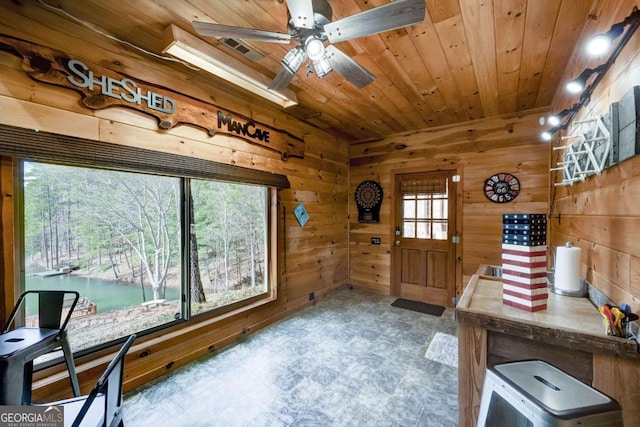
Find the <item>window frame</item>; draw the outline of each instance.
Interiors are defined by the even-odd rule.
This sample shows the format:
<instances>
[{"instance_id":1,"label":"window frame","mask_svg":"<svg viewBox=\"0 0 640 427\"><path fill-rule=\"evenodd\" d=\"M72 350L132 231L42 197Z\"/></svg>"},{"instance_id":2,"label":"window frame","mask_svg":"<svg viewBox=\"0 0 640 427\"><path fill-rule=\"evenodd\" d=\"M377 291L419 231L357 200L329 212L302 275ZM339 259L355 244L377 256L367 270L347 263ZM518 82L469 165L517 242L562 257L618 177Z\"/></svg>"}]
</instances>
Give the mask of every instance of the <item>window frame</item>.
<instances>
[{"instance_id":1,"label":"window frame","mask_svg":"<svg viewBox=\"0 0 640 427\"><path fill-rule=\"evenodd\" d=\"M273 244L278 241L277 226L277 202L278 192L276 188L270 187L266 187L267 191L265 205L266 236L265 241L266 258L265 263L267 286L266 292L261 293L252 297L230 304L218 307L214 309L195 314L191 314L191 297L190 288L186 289L183 295L183 304L188 305L188 310L182 309L186 316L185 321L214 319L225 315L228 313L233 313L245 311L250 308L244 309L247 306L255 307L273 301L277 299L277 277L277 263L273 263L273 254L277 254L277 244ZM184 233L185 242L183 244L187 250L190 244L188 233ZM183 215L188 222L189 213L186 209L192 208L189 204L185 203L185 211ZM188 249L184 259L190 266L190 252ZM186 182L186 191L190 191L190 184ZM190 281L190 273L185 279ZM188 223L187 227L192 226ZM182 194L189 195L186 192Z\"/></svg>"},{"instance_id":2,"label":"window frame","mask_svg":"<svg viewBox=\"0 0 640 427\"><path fill-rule=\"evenodd\" d=\"M129 150L143 151L152 156L156 153L160 155L160 163L165 164L167 157L190 163L191 160L198 167L205 167L214 164L218 169L213 173L217 177L233 176L231 182L262 185L267 188L265 213L266 227L265 248L266 254L265 265L267 285L267 291L247 299L194 315L190 314L190 300L189 243L188 204L184 200L186 194L184 188L188 186L189 179L194 178L215 181L226 181L222 179L212 179L210 173L205 177L188 172L178 177L173 173L166 173L150 170L148 165L142 165L141 170L136 170L129 161L122 165L112 159L122 158L115 155L107 155L109 165L81 162L67 161L56 156L62 152L58 147L45 146L51 143L59 145L73 140L74 144L101 145L100 151L105 147L118 149L123 147L117 145L79 138L40 132L0 124L0 155L9 157L13 159L15 198L14 211L16 236L13 247L17 266L14 290L16 296L25 288L24 230L24 161L30 161L79 167L138 173L148 173L181 179L180 201L182 205L180 222L181 226L181 255L182 271L181 284L182 314L181 318L139 332L140 336L152 335L164 331L171 331L189 324L213 323L239 313L246 312L265 304L277 300L278 279L278 244L280 232L278 221L278 190L290 186L286 176L167 153L128 147ZM126 336L75 352L74 357L80 358L102 354L106 349L123 342ZM38 370L62 363L61 357L39 365ZM238 170L242 175L249 170L248 182L241 181L238 177ZM34 154L30 150L40 144L45 145L40 151ZM27 137L31 143L25 147L23 142ZM68 147L63 153L69 154Z\"/></svg>"},{"instance_id":3,"label":"window frame","mask_svg":"<svg viewBox=\"0 0 640 427\"><path fill-rule=\"evenodd\" d=\"M448 229L451 220L448 216L448 209L449 187L447 181L444 188L445 193L439 192L430 192L415 190L405 191L401 192L401 211L402 237L406 239L443 240L448 240L448 230L443 238L439 238L440 234L434 231L436 224L445 224ZM426 202L426 215L422 216L419 215L419 207L420 201ZM420 224L425 225L428 232L428 237L420 237L419 232ZM411 236L405 235L405 231L409 223L413 228L413 232ZM412 204L412 211L409 217L406 212L407 204ZM435 208L436 203L442 204L441 209L437 212ZM444 214L444 216L438 216Z\"/></svg>"}]
</instances>

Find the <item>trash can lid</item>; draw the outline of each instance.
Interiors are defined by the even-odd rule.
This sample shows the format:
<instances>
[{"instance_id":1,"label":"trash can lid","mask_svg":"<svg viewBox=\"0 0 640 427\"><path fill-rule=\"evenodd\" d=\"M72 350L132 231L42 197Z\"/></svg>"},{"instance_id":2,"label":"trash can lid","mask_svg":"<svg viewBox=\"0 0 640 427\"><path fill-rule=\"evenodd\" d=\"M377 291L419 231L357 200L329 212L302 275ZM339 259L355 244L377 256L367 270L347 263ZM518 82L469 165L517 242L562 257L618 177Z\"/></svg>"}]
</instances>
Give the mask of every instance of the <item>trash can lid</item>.
<instances>
[{"instance_id":1,"label":"trash can lid","mask_svg":"<svg viewBox=\"0 0 640 427\"><path fill-rule=\"evenodd\" d=\"M541 405L553 413L570 413L591 412L598 406L606 412L606 407L610 406L609 410L619 410L619 404L614 400L557 368L543 361L535 360L533 361L514 362L497 365L490 369L524 394L533 399L536 404Z\"/></svg>"}]
</instances>

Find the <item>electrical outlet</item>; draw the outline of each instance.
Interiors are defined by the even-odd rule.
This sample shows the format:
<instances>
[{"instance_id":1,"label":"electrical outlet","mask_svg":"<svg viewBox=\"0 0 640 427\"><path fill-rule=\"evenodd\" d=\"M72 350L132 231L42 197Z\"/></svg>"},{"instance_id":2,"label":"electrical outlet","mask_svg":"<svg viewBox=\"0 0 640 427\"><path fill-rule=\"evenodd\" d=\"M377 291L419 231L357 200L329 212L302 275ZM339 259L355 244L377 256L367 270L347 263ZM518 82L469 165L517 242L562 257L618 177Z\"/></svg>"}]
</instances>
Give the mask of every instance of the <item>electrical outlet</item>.
<instances>
[{"instance_id":1,"label":"electrical outlet","mask_svg":"<svg viewBox=\"0 0 640 427\"><path fill-rule=\"evenodd\" d=\"M309 293L309 300L311 301L315 300L315 296L314 292L310 292L312 293Z\"/></svg>"}]
</instances>

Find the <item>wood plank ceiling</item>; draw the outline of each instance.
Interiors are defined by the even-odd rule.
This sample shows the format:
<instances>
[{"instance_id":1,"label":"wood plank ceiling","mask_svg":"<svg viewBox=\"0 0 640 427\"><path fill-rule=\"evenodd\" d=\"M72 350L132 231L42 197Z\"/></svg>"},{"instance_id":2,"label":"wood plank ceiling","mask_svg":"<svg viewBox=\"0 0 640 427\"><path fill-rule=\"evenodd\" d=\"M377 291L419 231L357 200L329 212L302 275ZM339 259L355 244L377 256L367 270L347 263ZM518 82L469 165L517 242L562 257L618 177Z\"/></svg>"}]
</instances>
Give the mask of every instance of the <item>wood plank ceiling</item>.
<instances>
[{"instance_id":1,"label":"wood plank ceiling","mask_svg":"<svg viewBox=\"0 0 640 427\"><path fill-rule=\"evenodd\" d=\"M403 29L343 42L335 45L378 77L371 85L359 90L334 71L322 80L313 75L306 76L303 69L298 72L289 87L297 94L299 105L288 109L288 113L354 142L375 139L394 134L549 106L554 98L564 72L588 22L597 19L603 7L620 7L618 3L605 0L426 0L427 11L424 23ZM162 52L162 32L168 24L174 24L196 35L189 22L196 20L286 33L287 9L284 0L136 0L132 1L72 0L3 1L4 6L45 24L55 16L56 26L67 35L86 39L87 30L63 15L51 12L41 2L59 8L104 32L151 52ZM202 37L206 41L231 54L272 79L280 69L280 61L293 45L255 42L243 42L265 57L256 62L249 61L214 38ZM334 20L384 4L390 0L330 0ZM214 77L176 65L196 79L208 79L213 86L222 84ZM95 34L95 39L114 44L101 34ZM126 45L120 44L120 49L131 50ZM62 18L67 25L59 25Z\"/></svg>"}]
</instances>

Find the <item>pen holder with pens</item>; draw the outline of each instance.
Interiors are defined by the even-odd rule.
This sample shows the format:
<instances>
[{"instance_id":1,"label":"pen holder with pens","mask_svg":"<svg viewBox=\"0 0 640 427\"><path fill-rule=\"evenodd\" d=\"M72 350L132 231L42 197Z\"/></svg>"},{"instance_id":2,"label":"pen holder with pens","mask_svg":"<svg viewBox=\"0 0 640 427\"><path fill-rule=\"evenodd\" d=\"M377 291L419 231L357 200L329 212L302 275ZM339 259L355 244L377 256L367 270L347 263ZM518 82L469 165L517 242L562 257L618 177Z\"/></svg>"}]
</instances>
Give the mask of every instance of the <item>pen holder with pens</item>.
<instances>
[{"instance_id":1,"label":"pen holder with pens","mask_svg":"<svg viewBox=\"0 0 640 427\"><path fill-rule=\"evenodd\" d=\"M631 338L633 334L631 334L629 326L630 323L639 319L638 315L631 312L631 307L627 304L623 304L619 307L608 304L603 304L598 307L598 310L602 315L606 333L608 335L626 338Z\"/></svg>"}]
</instances>

